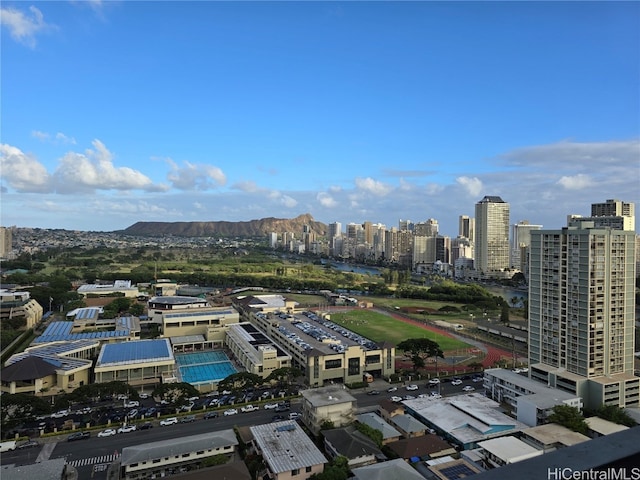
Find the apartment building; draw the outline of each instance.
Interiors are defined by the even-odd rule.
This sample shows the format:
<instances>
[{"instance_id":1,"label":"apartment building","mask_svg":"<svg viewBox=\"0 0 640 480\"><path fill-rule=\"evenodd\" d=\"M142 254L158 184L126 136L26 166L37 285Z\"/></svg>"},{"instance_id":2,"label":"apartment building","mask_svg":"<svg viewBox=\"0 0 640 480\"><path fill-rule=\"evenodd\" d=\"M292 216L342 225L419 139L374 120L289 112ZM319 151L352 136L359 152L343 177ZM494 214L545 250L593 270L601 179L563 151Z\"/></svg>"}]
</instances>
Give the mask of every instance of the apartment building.
<instances>
[{"instance_id":1,"label":"apartment building","mask_svg":"<svg viewBox=\"0 0 640 480\"><path fill-rule=\"evenodd\" d=\"M529 304L529 353L530 377L554 387L583 397L585 408L594 409L603 404L623 407L638 406L640 401L640 379L634 375L635 287L635 231L610 228L609 217L591 217L587 219L573 216L569 218L568 226L560 230L543 230L531 232L531 246Z\"/></svg>"},{"instance_id":2,"label":"apartment building","mask_svg":"<svg viewBox=\"0 0 640 480\"><path fill-rule=\"evenodd\" d=\"M357 401L349 392L340 386L332 386L328 387L311 389L301 391L302 399L302 406L301 411L303 421L308 428L315 434L319 433L323 424L329 422L335 427L340 427L352 423L354 416Z\"/></svg>"},{"instance_id":3,"label":"apartment building","mask_svg":"<svg viewBox=\"0 0 640 480\"><path fill-rule=\"evenodd\" d=\"M475 205L475 270L490 277L494 272L502 271L509 268L509 225L510 205L498 196L486 196Z\"/></svg>"}]
</instances>

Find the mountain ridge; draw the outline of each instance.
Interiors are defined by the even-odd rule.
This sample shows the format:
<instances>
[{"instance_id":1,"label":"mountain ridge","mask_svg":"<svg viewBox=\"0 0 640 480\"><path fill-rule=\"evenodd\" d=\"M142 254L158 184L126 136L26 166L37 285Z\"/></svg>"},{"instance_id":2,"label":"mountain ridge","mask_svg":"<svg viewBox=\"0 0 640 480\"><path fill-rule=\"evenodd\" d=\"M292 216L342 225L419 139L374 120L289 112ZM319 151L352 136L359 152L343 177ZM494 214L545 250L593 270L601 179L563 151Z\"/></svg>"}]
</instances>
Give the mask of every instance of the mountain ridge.
<instances>
[{"instance_id":1,"label":"mountain ridge","mask_svg":"<svg viewBox=\"0 0 640 480\"><path fill-rule=\"evenodd\" d=\"M140 221L120 231L125 234L147 236L172 235L186 237L211 236L248 237L263 236L273 232L279 233L290 232L301 235L305 225L317 235L325 235L327 228L326 224L314 220L310 213L306 213L291 219L286 219L271 217L240 222L220 221L192 222L148 222Z\"/></svg>"}]
</instances>

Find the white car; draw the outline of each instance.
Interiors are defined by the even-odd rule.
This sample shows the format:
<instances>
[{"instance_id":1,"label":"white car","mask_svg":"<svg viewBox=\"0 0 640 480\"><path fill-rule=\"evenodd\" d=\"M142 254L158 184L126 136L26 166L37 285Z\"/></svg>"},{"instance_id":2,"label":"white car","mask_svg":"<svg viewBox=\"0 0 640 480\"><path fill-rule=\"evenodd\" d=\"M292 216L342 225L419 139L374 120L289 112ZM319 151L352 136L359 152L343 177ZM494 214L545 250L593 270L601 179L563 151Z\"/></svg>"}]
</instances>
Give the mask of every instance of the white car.
<instances>
[{"instance_id":1,"label":"white car","mask_svg":"<svg viewBox=\"0 0 640 480\"><path fill-rule=\"evenodd\" d=\"M274 409L278 407L278 403L268 403L263 406L264 409Z\"/></svg>"},{"instance_id":2,"label":"white car","mask_svg":"<svg viewBox=\"0 0 640 480\"><path fill-rule=\"evenodd\" d=\"M107 429L102 431L97 434L97 437L107 437L116 435L117 433L115 429Z\"/></svg>"},{"instance_id":3,"label":"white car","mask_svg":"<svg viewBox=\"0 0 640 480\"><path fill-rule=\"evenodd\" d=\"M411 400L416 398L415 396L411 395L406 395L402 398L405 400Z\"/></svg>"},{"instance_id":4,"label":"white car","mask_svg":"<svg viewBox=\"0 0 640 480\"><path fill-rule=\"evenodd\" d=\"M442 395L436 392L431 392L430 398L438 399L442 398Z\"/></svg>"},{"instance_id":5,"label":"white car","mask_svg":"<svg viewBox=\"0 0 640 480\"><path fill-rule=\"evenodd\" d=\"M464 386L462 390L466 392L470 392L475 390L475 388L471 386Z\"/></svg>"},{"instance_id":6,"label":"white car","mask_svg":"<svg viewBox=\"0 0 640 480\"><path fill-rule=\"evenodd\" d=\"M463 384L462 380L456 379L458 380L453 380L451 383L452 386L458 386Z\"/></svg>"},{"instance_id":7,"label":"white car","mask_svg":"<svg viewBox=\"0 0 640 480\"><path fill-rule=\"evenodd\" d=\"M252 405L246 405L241 408L241 412L245 413L259 410L259 407Z\"/></svg>"},{"instance_id":8,"label":"white car","mask_svg":"<svg viewBox=\"0 0 640 480\"><path fill-rule=\"evenodd\" d=\"M418 385L412 384L408 385L404 388L408 391L414 391L419 389Z\"/></svg>"},{"instance_id":9,"label":"white car","mask_svg":"<svg viewBox=\"0 0 640 480\"><path fill-rule=\"evenodd\" d=\"M51 414L51 417L54 418L62 418L69 415L71 412L68 410L62 410Z\"/></svg>"},{"instance_id":10,"label":"white car","mask_svg":"<svg viewBox=\"0 0 640 480\"><path fill-rule=\"evenodd\" d=\"M392 396L391 399L392 402L398 403L402 401L403 400L402 397L396 396Z\"/></svg>"},{"instance_id":11,"label":"white car","mask_svg":"<svg viewBox=\"0 0 640 480\"><path fill-rule=\"evenodd\" d=\"M118 427L117 433L128 433L136 431L137 429L135 425L124 425L119 428Z\"/></svg>"},{"instance_id":12,"label":"white car","mask_svg":"<svg viewBox=\"0 0 640 480\"><path fill-rule=\"evenodd\" d=\"M125 401L124 403L124 407L126 408L130 408L139 407L140 405L139 401L138 401L132 400L134 401Z\"/></svg>"},{"instance_id":13,"label":"white car","mask_svg":"<svg viewBox=\"0 0 640 480\"><path fill-rule=\"evenodd\" d=\"M234 415L238 413L238 410L236 409L229 409L224 411L224 415L227 416Z\"/></svg>"},{"instance_id":14,"label":"white car","mask_svg":"<svg viewBox=\"0 0 640 480\"><path fill-rule=\"evenodd\" d=\"M166 426L173 425L178 423L178 421L177 417L170 417L160 421L160 425L162 426Z\"/></svg>"},{"instance_id":15,"label":"white car","mask_svg":"<svg viewBox=\"0 0 640 480\"><path fill-rule=\"evenodd\" d=\"M434 379L430 379L428 383L431 385L436 385L440 384L440 379L438 378L432 378Z\"/></svg>"},{"instance_id":16,"label":"white car","mask_svg":"<svg viewBox=\"0 0 640 480\"><path fill-rule=\"evenodd\" d=\"M393 386L387 389L387 393L388 391L389 393L397 391L397 387Z\"/></svg>"}]
</instances>

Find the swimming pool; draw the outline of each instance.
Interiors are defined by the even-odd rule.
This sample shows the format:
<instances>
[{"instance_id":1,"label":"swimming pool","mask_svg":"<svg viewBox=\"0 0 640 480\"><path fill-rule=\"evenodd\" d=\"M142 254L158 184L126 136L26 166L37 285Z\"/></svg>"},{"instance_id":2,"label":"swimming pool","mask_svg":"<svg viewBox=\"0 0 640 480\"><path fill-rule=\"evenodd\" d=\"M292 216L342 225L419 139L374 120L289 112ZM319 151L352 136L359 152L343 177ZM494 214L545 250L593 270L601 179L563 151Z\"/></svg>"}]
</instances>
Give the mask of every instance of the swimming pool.
<instances>
[{"instance_id":1,"label":"swimming pool","mask_svg":"<svg viewBox=\"0 0 640 480\"><path fill-rule=\"evenodd\" d=\"M207 352L200 352L180 354L175 354L175 358L178 369L180 380L194 385L217 382L232 374L237 373L237 371L225 353L221 351L211 351Z\"/></svg>"}]
</instances>

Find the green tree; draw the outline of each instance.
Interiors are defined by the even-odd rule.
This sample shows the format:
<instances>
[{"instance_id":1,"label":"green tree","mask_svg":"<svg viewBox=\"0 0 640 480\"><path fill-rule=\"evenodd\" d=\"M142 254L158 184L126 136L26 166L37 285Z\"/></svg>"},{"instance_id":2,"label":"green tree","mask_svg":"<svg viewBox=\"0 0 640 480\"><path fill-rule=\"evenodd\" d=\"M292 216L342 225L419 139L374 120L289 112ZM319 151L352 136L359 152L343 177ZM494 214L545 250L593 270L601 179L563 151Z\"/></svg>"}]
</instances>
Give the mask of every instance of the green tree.
<instances>
[{"instance_id":1,"label":"green tree","mask_svg":"<svg viewBox=\"0 0 640 480\"><path fill-rule=\"evenodd\" d=\"M292 384L295 379L303 375L302 371L298 368L294 367L282 367L272 371L270 375L264 380L267 382L277 382L278 386L288 386Z\"/></svg>"},{"instance_id":2,"label":"green tree","mask_svg":"<svg viewBox=\"0 0 640 480\"><path fill-rule=\"evenodd\" d=\"M247 372L238 372L227 377L218 383L218 390L236 390L250 388L262 385L264 381L259 375Z\"/></svg>"},{"instance_id":3,"label":"green tree","mask_svg":"<svg viewBox=\"0 0 640 480\"><path fill-rule=\"evenodd\" d=\"M505 324L507 325L509 324L510 316L510 310L508 304L506 304L506 303L502 305L501 310L500 321Z\"/></svg>"},{"instance_id":4,"label":"green tree","mask_svg":"<svg viewBox=\"0 0 640 480\"><path fill-rule=\"evenodd\" d=\"M636 422L626 413L624 409L616 405L603 405L596 410L595 414L599 417L612 422L630 427L636 426Z\"/></svg>"},{"instance_id":5,"label":"green tree","mask_svg":"<svg viewBox=\"0 0 640 480\"><path fill-rule=\"evenodd\" d=\"M575 407L567 405L556 405L553 409L553 413L548 418L549 423L556 423L572 430L586 435L588 432L588 427L581 412Z\"/></svg>"},{"instance_id":6,"label":"green tree","mask_svg":"<svg viewBox=\"0 0 640 480\"><path fill-rule=\"evenodd\" d=\"M315 474L308 478L318 480L346 480L349 476L348 459L343 456L338 456L325 467L324 471L321 473Z\"/></svg>"},{"instance_id":7,"label":"green tree","mask_svg":"<svg viewBox=\"0 0 640 480\"><path fill-rule=\"evenodd\" d=\"M443 352L438 343L426 338L415 338L413 339L407 339L396 345L397 349L401 350L410 355L415 370L425 367L425 358L435 357L444 358Z\"/></svg>"},{"instance_id":8,"label":"green tree","mask_svg":"<svg viewBox=\"0 0 640 480\"><path fill-rule=\"evenodd\" d=\"M0 417L2 420L0 426L3 432L15 426L34 419L35 416L50 413L51 408L47 401L39 397L26 394L3 394L0 406Z\"/></svg>"}]
</instances>

